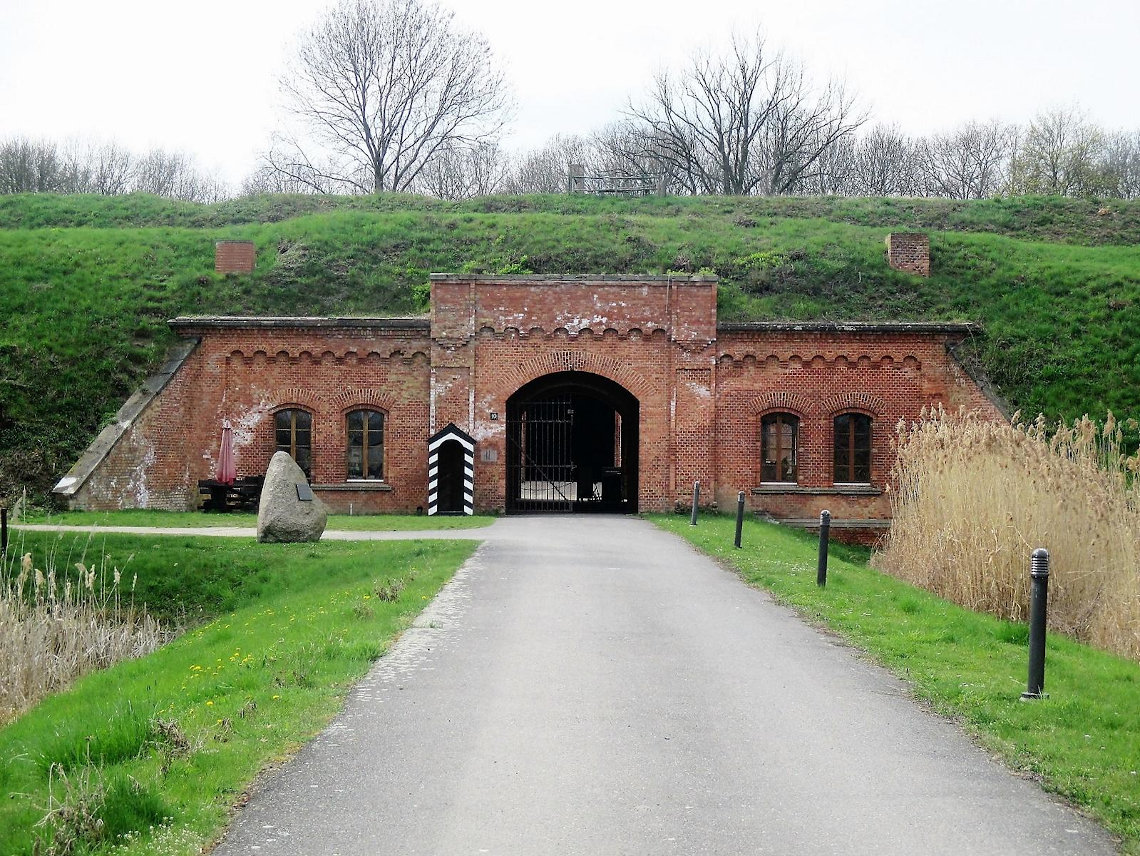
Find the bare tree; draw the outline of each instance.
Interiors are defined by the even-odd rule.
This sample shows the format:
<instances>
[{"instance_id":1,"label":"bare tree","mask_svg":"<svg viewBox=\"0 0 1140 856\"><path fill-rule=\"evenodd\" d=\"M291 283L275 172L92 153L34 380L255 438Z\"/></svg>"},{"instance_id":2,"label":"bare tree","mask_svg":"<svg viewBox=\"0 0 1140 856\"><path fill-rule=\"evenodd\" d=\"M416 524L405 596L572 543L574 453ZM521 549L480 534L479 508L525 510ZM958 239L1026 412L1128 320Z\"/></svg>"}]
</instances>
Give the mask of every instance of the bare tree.
<instances>
[{"instance_id":1,"label":"bare tree","mask_svg":"<svg viewBox=\"0 0 1140 856\"><path fill-rule=\"evenodd\" d=\"M758 191L767 195L796 192L805 182L816 177L821 167L820 160L829 149L848 136L853 135L866 119L866 114L856 111L853 97L842 82L832 80L820 91L815 91L807 81L804 69L800 64L782 58L778 60L780 67L773 78L779 81L782 94L775 102L773 111L764 129L764 144L758 150Z\"/></svg>"},{"instance_id":2,"label":"bare tree","mask_svg":"<svg viewBox=\"0 0 1140 856\"><path fill-rule=\"evenodd\" d=\"M523 153L517 160L508 185L513 193L560 193L567 191L568 167L573 163L584 165L589 173L597 169L589 141L579 136L555 134L542 147Z\"/></svg>"},{"instance_id":3,"label":"bare tree","mask_svg":"<svg viewBox=\"0 0 1140 856\"><path fill-rule=\"evenodd\" d=\"M38 192L60 192L62 165L58 144L47 140L33 140L23 137L14 137L0 144L0 193L8 194Z\"/></svg>"},{"instance_id":4,"label":"bare tree","mask_svg":"<svg viewBox=\"0 0 1140 856\"><path fill-rule=\"evenodd\" d=\"M1011 183L1015 192L1056 195L1085 196L1104 192L1103 175L1099 167L1105 151L1106 137L1100 128L1088 122L1083 112L1075 106L1048 110L1038 114L1025 130L1011 165Z\"/></svg>"},{"instance_id":5,"label":"bare tree","mask_svg":"<svg viewBox=\"0 0 1140 856\"><path fill-rule=\"evenodd\" d=\"M137 159L131 172L131 190L179 200L207 203L217 202L230 196L230 192L224 181L213 175L201 171L196 165L192 157L182 152L172 152L161 149L154 149Z\"/></svg>"},{"instance_id":6,"label":"bare tree","mask_svg":"<svg viewBox=\"0 0 1140 856\"><path fill-rule=\"evenodd\" d=\"M1014 142L1013 130L993 119L988 122L967 122L948 132L934 135L919 141L916 150L917 167L921 190L927 195L957 199L981 199L1002 191Z\"/></svg>"},{"instance_id":7,"label":"bare tree","mask_svg":"<svg viewBox=\"0 0 1140 856\"><path fill-rule=\"evenodd\" d=\"M769 54L759 33L749 39L733 35L728 56L718 57L699 52L683 73L672 75L665 71L656 76L645 105L628 109L630 117L643 126L643 135L679 184L692 193L773 194L793 192L816 173L826 149L855 131L865 118L854 109L854 102L841 83L831 82L819 92L811 86L801 65L780 54Z\"/></svg>"},{"instance_id":8,"label":"bare tree","mask_svg":"<svg viewBox=\"0 0 1140 856\"><path fill-rule=\"evenodd\" d=\"M293 68L280 81L292 114L308 134L282 136L265 159L271 168L322 193L334 189L363 193L409 189L427 164L449 145L475 146L494 139L503 123L508 105L507 89L485 38L454 25L452 13L420 0L340 0L302 38Z\"/></svg>"},{"instance_id":9,"label":"bare tree","mask_svg":"<svg viewBox=\"0 0 1140 856\"><path fill-rule=\"evenodd\" d=\"M917 195L918 189L915 144L896 126L877 125L867 133L857 138L852 146L848 188L848 194L864 196L906 196Z\"/></svg>"},{"instance_id":10,"label":"bare tree","mask_svg":"<svg viewBox=\"0 0 1140 856\"><path fill-rule=\"evenodd\" d=\"M1114 133L1108 136L1104 150L1103 169L1106 190L1111 196L1124 199L1140 199L1140 131Z\"/></svg>"},{"instance_id":11,"label":"bare tree","mask_svg":"<svg viewBox=\"0 0 1140 856\"><path fill-rule=\"evenodd\" d=\"M730 57L720 58L704 53L697 54L686 71L675 76L664 70L655 77L646 106L630 109L630 116L644 126L643 138L649 139L679 183L692 193L748 194L757 186L752 161L759 136L774 107L777 86L762 86L774 63L765 53L763 41L758 34L754 42L733 37Z\"/></svg>"},{"instance_id":12,"label":"bare tree","mask_svg":"<svg viewBox=\"0 0 1140 856\"><path fill-rule=\"evenodd\" d=\"M632 120L624 119L607 125L592 134L588 141L593 160L592 164L588 159L582 162L600 173L632 177L655 181L664 179L665 189L670 192L688 189L678 187L667 168L664 157L652 137L646 135L644 127Z\"/></svg>"},{"instance_id":13,"label":"bare tree","mask_svg":"<svg viewBox=\"0 0 1140 856\"><path fill-rule=\"evenodd\" d=\"M503 191L509 184L508 165L497 143L491 142L481 142L474 145L450 144L440 148L435 155L425 166L411 187L416 191L445 199L456 200L489 195Z\"/></svg>"},{"instance_id":14,"label":"bare tree","mask_svg":"<svg viewBox=\"0 0 1140 856\"><path fill-rule=\"evenodd\" d=\"M89 192L105 195L114 195L127 193L134 166L134 157L130 152L114 142L106 142L93 147L89 152Z\"/></svg>"},{"instance_id":15,"label":"bare tree","mask_svg":"<svg viewBox=\"0 0 1140 856\"><path fill-rule=\"evenodd\" d=\"M170 152L160 149L153 149L137 160L132 175L132 190L177 199L185 198L185 193L192 169L188 156L179 152Z\"/></svg>"},{"instance_id":16,"label":"bare tree","mask_svg":"<svg viewBox=\"0 0 1140 856\"><path fill-rule=\"evenodd\" d=\"M313 194L319 192L309 182L296 179L266 164L262 164L244 178L241 185L240 196L251 196L265 194Z\"/></svg>"}]
</instances>

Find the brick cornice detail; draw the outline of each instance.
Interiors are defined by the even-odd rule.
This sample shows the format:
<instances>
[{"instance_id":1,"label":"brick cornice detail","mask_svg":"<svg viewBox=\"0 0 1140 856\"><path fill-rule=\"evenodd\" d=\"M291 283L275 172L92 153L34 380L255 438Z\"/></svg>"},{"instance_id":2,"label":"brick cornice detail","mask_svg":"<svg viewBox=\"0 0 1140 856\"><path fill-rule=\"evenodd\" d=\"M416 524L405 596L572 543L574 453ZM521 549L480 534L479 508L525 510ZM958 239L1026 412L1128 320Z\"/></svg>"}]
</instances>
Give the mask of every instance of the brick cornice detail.
<instances>
[{"instance_id":1,"label":"brick cornice detail","mask_svg":"<svg viewBox=\"0 0 1140 856\"><path fill-rule=\"evenodd\" d=\"M318 352L310 348L290 349L280 349L274 352L269 351L262 347L236 347L226 352L228 360L240 359L248 364L259 358L269 362L282 361L296 362L303 359L317 365L331 361L342 361L352 359L361 361L375 358L384 361L401 359L412 360L418 357L427 359L426 351L416 343L417 347L404 347L396 346L383 348L373 347L357 347L350 345L343 345L336 350L326 348Z\"/></svg>"},{"instance_id":2,"label":"brick cornice detail","mask_svg":"<svg viewBox=\"0 0 1140 856\"><path fill-rule=\"evenodd\" d=\"M746 365L750 360L763 365L766 361L775 360L781 365L813 366L820 363L837 368L858 368L865 364L870 366L911 368L916 370L921 369L921 363L915 355L908 352L901 358L888 354L873 356L869 354L856 352L827 356L817 352L788 350L782 353L758 349L754 350L736 351L723 350L718 352L717 360L720 364L728 361L735 365Z\"/></svg>"}]
</instances>

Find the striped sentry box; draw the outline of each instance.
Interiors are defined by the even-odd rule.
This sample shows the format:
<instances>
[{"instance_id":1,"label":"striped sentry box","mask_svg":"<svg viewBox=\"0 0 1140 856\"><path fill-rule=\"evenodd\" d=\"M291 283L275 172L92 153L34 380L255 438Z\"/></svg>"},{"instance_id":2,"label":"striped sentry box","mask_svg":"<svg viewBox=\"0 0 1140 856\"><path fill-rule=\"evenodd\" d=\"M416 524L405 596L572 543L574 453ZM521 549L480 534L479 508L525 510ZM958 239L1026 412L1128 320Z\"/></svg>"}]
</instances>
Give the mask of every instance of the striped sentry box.
<instances>
[{"instance_id":1,"label":"striped sentry box","mask_svg":"<svg viewBox=\"0 0 1140 856\"><path fill-rule=\"evenodd\" d=\"M445 514L457 514L472 515L474 511L473 495L474 475L474 439L450 422L428 440L428 515Z\"/></svg>"}]
</instances>

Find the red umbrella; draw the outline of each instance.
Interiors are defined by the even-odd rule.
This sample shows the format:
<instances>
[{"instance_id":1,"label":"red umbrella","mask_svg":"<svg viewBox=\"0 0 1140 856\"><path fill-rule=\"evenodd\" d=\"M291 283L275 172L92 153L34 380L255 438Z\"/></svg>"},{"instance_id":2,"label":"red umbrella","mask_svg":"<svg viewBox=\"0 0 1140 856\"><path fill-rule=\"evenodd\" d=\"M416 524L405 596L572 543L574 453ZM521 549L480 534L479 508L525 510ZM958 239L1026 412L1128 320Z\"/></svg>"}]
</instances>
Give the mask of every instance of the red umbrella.
<instances>
[{"instance_id":1,"label":"red umbrella","mask_svg":"<svg viewBox=\"0 0 1140 856\"><path fill-rule=\"evenodd\" d=\"M236 468L234 456L232 429L230 424L227 420L223 425L220 449L216 472L216 481L223 484L232 485L236 478Z\"/></svg>"}]
</instances>

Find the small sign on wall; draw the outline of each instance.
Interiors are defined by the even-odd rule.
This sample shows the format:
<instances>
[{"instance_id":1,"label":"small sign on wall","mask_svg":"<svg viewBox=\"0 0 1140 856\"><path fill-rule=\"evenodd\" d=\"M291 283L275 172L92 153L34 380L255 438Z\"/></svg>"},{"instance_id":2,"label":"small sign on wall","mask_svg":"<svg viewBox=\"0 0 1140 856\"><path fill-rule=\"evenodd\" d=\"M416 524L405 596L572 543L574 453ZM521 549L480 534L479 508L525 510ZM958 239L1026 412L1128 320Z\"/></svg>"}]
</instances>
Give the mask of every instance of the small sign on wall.
<instances>
[{"instance_id":1,"label":"small sign on wall","mask_svg":"<svg viewBox=\"0 0 1140 856\"><path fill-rule=\"evenodd\" d=\"M486 463L493 463L498 461L498 453L497 449L491 448L485 448L480 451L480 461Z\"/></svg>"}]
</instances>

